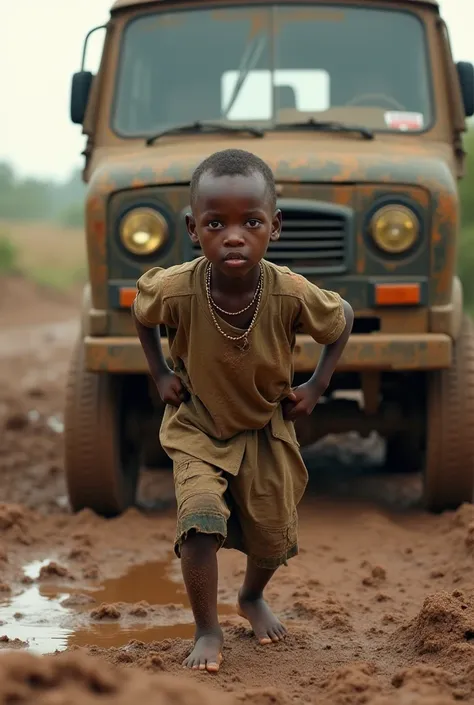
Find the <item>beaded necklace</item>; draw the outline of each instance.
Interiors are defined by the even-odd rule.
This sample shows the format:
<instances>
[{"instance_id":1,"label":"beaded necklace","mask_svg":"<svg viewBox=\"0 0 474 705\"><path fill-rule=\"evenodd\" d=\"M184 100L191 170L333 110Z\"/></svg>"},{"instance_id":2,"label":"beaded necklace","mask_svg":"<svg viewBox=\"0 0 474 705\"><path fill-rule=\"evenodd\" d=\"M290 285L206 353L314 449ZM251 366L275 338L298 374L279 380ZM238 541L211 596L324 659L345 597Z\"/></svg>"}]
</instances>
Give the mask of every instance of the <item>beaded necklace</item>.
<instances>
[{"instance_id":1,"label":"beaded necklace","mask_svg":"<svg viewBox=\"0 0 474 705\"><path fill-rule=\"evenodd\" d=\"M242 340L242 344L237 346L240 350L244 351L248 350L249 346L248 337L254 327L259 311L261 302L263 287L263 266L260 262L260 275L254 295L249 305L237 312L228 312L217 306L212 298L211 291L211 264L209 261L206 271L206 295L210 312L215 326L222 336L229 340L237 343ZM214 312L214 308L228 316L238 315L250 309L256 300L256 305L253 317L247 330L239 336L232 336L223 331Z\"/></svg>"}]
</instances>

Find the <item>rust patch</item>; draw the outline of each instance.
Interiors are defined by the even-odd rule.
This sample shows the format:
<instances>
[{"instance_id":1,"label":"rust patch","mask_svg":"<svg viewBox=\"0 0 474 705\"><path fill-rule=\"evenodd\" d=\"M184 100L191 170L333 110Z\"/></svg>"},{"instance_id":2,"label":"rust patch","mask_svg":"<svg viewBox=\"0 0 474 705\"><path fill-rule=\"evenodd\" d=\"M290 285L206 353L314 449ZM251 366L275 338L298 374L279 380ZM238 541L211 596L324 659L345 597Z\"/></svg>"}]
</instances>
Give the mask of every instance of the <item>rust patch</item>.
<instances>
[{"instance_id":1,"label":"rust patch","mask_svg":"<svg viewBox=\"0 0 474 705\"><path fill-rule=\"evenodd\" d=\"M449 367L452 359L452 341L447 335L439 334L370 334L351 336L338 366L338 371L353 370L358 371L371 369L400 370L408 370L439 369ZM138 338L101 338L85 337L86 367L92 371L127 372L148 372L147 364ZM294 354L294 368L296 372L312 372L317 364L321 353L321 347L309 336L301 335L297 337ZM163 338L162 343L165 356L169 355L168 340Z\"/></svg>"},{"instance_id":2,"label":"rust patch","mask_svg":"<svg viewBox=\"0 0 474 705\"><path fill-rule=\"evenodd\" d=\"M311 190L313 199L320 188L325 200L352 206L361 215L373 199L375 191L395 194L403 192L414 200L422 211L431 211L431 275L430 302L434 305L445 304L449 299L455 262L458 221L457 184L444 151L426 140L412 141L403 136L389 140L381 136L369 143L344 136L269 134L262 140L238 139L239 146L258 154L269 164L287 196L302 197ZM221 136L210 139L206 137L201 139L164 140L153 147L124 152L119 159L103 151L104 162L98 164L89 184L86 212L87 236L93 304L97 308L107 308L107 210L110 193L169 184L178 186L189 183L194 168L211 152L229 146L228 138ZM368 274L367 252L360 221L355 237L355 267L358 275ZM391 261L381 264L389 274L394 271ZM169 194L168 202L171 207L180 199Z\"/></svg>"}]
</instances>

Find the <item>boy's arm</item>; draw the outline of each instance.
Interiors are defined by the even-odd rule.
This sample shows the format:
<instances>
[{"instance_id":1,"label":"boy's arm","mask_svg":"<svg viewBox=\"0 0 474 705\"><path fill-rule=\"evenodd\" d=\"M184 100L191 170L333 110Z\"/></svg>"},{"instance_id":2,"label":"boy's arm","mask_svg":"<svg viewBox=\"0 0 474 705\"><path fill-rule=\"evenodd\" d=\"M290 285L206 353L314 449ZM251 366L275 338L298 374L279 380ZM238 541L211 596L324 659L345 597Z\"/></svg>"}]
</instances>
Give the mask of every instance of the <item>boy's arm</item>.
<instances>
[{"instance_id":1,"label":"boy's arm","mask_svg":"<svg viewBox=\"0 0 474 705\"><path fill-rule=\"evenodd\" d=\"M178 407L187 398L187 394L180 380L169 367L164 356L162 346L159 326L148 326L141 322L135 314L135 301L131 308L131 314L134 321L139 339L146 357L151 376L164 403Z\"/></svg>"},{"instance_id":2,"label":"boy's arm","mask_svg":"<svg viewBox=\"0 0 474 705\"><path fill-rule=\"evenodd\" d=\"M134 306L132 306L132 315L143 350L148 363L149 369L158 391L163 402L178 407L187 398L187 394L180 380L167 365L163 352L159 327L150 327L146 326L138 320L135 314Z\"/></svg>"},{"instance_id":3,"label":"boy's arm","mask_svg":"<svg viewBox=\"0 0 474 705\"><path fill-rule=\"evenodd\" d=\"M347 343L351 333L354 319L354 313L350 304L343 299L342 302L345 320L346 324L340 336L336 341L329 345L324 345L321 356L315 371L308 382L321 390L319 396L327 389L334 371Z\"/></svg>"},{"instance_id":4,"label":"boy's arm","mask_svg":"<svg viewBox=\"0 0 474 705\"><path fill-rule=\"evenodd\" d=\"M354 313L350 304L342 298L342 305L345 325L341 333L334 342L324 345L318 364L312 376L307 382L291 391L287 398L291 404L285 409L285 417L294 421L298 416L311 414L319 399L328 387L329 383L350 336L354 319Z\"/></svg>"}]
</instances>

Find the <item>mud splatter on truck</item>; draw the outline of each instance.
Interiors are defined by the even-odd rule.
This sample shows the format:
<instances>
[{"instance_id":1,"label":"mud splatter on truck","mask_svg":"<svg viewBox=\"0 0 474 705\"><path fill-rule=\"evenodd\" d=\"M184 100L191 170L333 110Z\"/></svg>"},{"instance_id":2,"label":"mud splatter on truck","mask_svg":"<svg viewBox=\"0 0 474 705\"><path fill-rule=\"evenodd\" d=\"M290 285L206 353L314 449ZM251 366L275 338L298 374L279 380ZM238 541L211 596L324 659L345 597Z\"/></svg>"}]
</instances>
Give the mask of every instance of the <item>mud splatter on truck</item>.
<instances>
[{"instance_id":1,"label":"mud splatter on truck","mask_svg":"<svg viewBox=\"0 0 474 705\"><path fill-rule=\"evenodd\" d=\"M111 10L99 69L95 76L83 69L72 77L71 118L87 135L84 176L89 188L85 205L89 279L84 291L81 333L72 359L66 408L66 469L70 501L75 511L88 506L103 515L117 515L135 500L140 463L163 463L156 432L163 409L148 382L146 363L129 314L138 276L152 265L170 266L200 255L187 238L183 217L189 208L188 187L193 169L207 154L230 145L254 151L271 165L276 177L284 225L282 240L269 246L268 259L292 268L320 285L339 291L356 309L354 330L324 402L297 430L302 446L326 434L355 428L364 435L376 429L387 441L386 465L423 473L425 505L435 511L472 501L474 477L474 331L463 309L462 287L455 268L459 229L458 181L463 175L462 135L467 117L474 114L474 71L472 65L453 61L446 27L433 0L358 0L282 2L118 0ZM320 350L313 340L300 336L295 347L295 382L308 376L316 364ZM346 390L359 391L362 402L340 397Z\"/></svg>"}]
</instances>

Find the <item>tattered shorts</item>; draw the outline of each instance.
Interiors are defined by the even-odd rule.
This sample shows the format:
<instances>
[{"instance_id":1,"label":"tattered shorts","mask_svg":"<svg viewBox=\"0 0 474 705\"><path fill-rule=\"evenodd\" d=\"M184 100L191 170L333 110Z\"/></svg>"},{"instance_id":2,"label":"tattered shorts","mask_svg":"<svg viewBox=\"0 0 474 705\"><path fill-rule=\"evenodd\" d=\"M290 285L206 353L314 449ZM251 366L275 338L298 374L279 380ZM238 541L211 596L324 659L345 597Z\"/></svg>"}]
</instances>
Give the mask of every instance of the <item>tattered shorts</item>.
<instances>
[{"instance_id":1,"label":"tattered shorts","mask_svg":"<svg viewBox=\"0 0 474 705\"><path fill-rule=\"evenodd\" d=\"M303 496L308 480L308 474L300 453L295 434L272 421L262 430L248 432L244 455L238 472L234 475L185 453L174 454L173 458L175 490L177 502L177 525L175 545L175 554L180 557L182 543L192 531L216 536L220 547L236 549L244 553L259 567L271 569L287 563L288 559L298 554L298 527L297 506Z\"/></svg>"}]
</instances>

